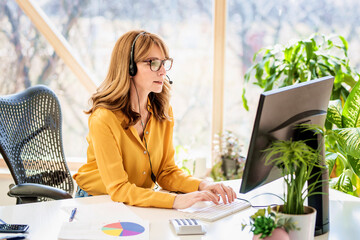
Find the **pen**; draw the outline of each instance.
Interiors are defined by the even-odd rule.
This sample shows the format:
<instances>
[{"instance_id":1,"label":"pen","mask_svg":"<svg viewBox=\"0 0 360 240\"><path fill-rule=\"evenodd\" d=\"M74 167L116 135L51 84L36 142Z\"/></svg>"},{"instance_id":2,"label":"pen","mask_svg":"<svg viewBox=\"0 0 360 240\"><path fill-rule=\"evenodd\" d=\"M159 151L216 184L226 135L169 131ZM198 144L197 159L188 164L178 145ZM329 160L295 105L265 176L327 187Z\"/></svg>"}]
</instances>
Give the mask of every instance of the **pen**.
<instances>
[{"instance_id":1,"label":"pen","mask_svg":"<svg viewBox=\"0 0 360 240\"><path fill-rule=\"evenodd\" d=\"M8 223L4 222L1 218L0 221L2 224L6 224Z\"/></svg>"},{"instance_id":2,"label":"pen","mask_svg":"<svg viewBox=\"0 0 360 240\"><path fill-rule=\"evenodd\" d=\"M72 222L75 216L77 209L78 208L74 208L71 213L69 220L69 222Z\"/></svg>"}]
</instances>

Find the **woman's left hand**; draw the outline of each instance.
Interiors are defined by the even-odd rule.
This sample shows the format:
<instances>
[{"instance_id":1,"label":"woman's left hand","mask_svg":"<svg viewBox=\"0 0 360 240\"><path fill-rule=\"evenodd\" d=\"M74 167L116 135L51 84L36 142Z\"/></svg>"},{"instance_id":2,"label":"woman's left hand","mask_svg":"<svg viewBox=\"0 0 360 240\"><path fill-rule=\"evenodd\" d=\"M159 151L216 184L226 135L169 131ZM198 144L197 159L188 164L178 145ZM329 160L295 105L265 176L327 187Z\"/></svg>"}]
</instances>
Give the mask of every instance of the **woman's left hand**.
<instances>
[{"instance_id":1,"label":"woman's left hand","mask_svg":"<svg viewBox=\"0 0 360 240\"><path fill-rule=\"evenodd\" d=\"M211 191L216 194L221 196L222 199L224 204L228 203L232 203L236 198L236 194L232 188L223 184L224 183L217 183L209 182L204 180L204 181L201 182L199 186L199 191L207 190Z\"/></svg>"}]
</instances>

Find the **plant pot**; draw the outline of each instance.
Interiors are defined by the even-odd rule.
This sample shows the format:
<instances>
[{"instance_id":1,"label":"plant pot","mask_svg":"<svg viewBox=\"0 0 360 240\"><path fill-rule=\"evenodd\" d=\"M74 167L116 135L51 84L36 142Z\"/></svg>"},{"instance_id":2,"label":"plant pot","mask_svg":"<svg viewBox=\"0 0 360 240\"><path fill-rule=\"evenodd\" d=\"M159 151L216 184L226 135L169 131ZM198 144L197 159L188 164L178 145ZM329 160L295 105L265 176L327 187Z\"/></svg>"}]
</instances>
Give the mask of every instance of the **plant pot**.
<instances>
[{"instance_id":1,"label":"plant pot","mask_svg":"<svg viewBox=\"0 0 360 240\"><path fill-rule=\"evenodd\" d=\"M237 173L238 167L236 163L237 162L232 159L230 159L222 157L222 165L221 167L225 177L226 177L227 180L229 180L231 175L235 173Z\"/></svg>"},{"instance_id":2,"label":"plant pot","mask_svg":"<svg viewBox=\"0 0 360 240\"><path fill-rule=\"evenodd\" d=\"M221 158L222 163L221 165L221 169L223 172L223 174L227 180L235 179L243 177L242 176L242 174L244 166L245 161L245 157L240 156L240 157L236 159L226 158L223 155Z\"/></svg>"},{"instance_id":3,"label":"plant pot","mask_svg":"<svg viewBox=\"0 0 360 240\"><path fill-rule=\"evenodd\" d=\"M282 213L282 211L283 205L280 205L279 211L277 211L277 207L273 207L272 210L276 212L278 212L279 216L285 218L292 218L293 222L296 222L296 227L301 229L297 230L293 230L289 232L290 239L293 240L313 240L314 238L315 229L316 217L316 209L313 208L308 206L304 206L304 210L305 214L301 214L297 215L293 214L288 214Z\"/></svg>"},{"instance_id":4,"label":"plant pot","mask_svg":"<svg viewBox=\"0 0 360 240\"><path fill-rule=\"evenodd\" d=\"M281 228L278 228L274 229L271 236L266 237L262 239L260 238L261 234L255 235L253 236L253 240L290 240L289 234L283 229Z\"/></svg>"}]
</instances>

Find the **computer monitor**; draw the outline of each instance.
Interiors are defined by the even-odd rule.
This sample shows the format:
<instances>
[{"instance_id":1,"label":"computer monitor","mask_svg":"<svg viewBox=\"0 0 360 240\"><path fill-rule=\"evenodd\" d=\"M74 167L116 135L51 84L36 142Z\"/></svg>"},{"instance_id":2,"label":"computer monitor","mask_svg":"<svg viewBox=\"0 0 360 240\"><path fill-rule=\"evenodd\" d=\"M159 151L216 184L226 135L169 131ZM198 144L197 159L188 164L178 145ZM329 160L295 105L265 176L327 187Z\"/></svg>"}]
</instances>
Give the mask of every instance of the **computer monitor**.
<instances>
[{"instance_id":1,"label":"computer monitor","mask_svg":"<svg viewBox=\"0 0 360 240\"><path fill-rule=\"evenodd\" d=\"M323 126L325 122L328 105L332 91L334 78L329 76L265 92L261 94L255 119L247 156L241 185L240 189L240 193L246 193L262 185L282 177L279 169L270 165L266 165L264 159L264 150L268 148L273 140L283 140L296 139L295 135L297 126L303 123ZM309 205L319 205L314 207L318 210L318 214L317 218L322 219L317 221L317 228L321 228L319 235L328 231L328 200L328 195L316 195L316 199L308 199ZM328 172L323 172L322 176L324 179L328 178ZM323 191L328 192L328 187L321 186ZM323 146L323 141L316 144ZM303 139L308 136L302 136ZM325 209L323 214L323 208Z\"/></svg>"}]
</instances>

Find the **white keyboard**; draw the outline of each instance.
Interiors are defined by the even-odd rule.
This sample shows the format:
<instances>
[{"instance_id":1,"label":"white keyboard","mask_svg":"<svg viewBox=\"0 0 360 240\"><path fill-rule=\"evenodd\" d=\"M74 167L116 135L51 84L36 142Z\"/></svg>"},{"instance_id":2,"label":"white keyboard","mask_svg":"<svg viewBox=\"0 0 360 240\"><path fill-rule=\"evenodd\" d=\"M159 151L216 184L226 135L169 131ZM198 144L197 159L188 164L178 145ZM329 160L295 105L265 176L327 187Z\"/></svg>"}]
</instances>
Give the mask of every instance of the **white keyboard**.
<instances>
[{"instance_id":1,"label":"white keyboard","mask_svg":"<svg viewBox=\"0 0 360 240\"><path fill-rule=\"evenodd\" d=\"M187 213L187 217L206 221L211 222L215 221L235 213L247 208L251 207L250 203L249 203L245 201L236 199L233 203L229 204L224 204L222 203L218 205L213 204L209 206L207 206L196 211L189 213Z\"/></svg>"}]
</instances>

